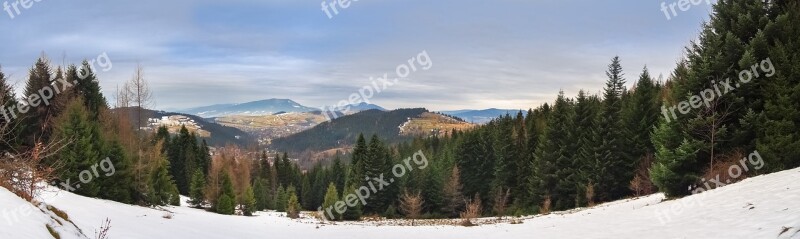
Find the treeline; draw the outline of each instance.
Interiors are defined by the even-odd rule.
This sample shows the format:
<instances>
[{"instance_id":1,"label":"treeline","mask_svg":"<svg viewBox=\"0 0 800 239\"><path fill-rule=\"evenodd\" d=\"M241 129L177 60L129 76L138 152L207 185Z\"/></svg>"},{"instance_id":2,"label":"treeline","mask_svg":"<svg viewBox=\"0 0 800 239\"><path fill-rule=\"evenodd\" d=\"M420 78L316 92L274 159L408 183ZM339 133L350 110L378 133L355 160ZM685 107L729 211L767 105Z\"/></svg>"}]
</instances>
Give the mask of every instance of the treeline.
<instances>
[{"instance_id":1,"label":"treeline","mask_svg":"<svg viewBox=\"0 0 800 239\"><path fill-rule=\"evenodd\" d=\"M671 76L664 83L654 80L645 67L629 90L626 86L626 79L620 58L614 57L606 72L608 79L601 95L591 95L581 91L574 99L561 93L553 104L546 104L515 116L507 115L469 132L454 132L451 138L420 138L392 149L391 159L421 149L428 155L430 167L413 173L399 188L419 193L424 200L422 212L430 217L454 217L467 208L465 202L481 201L481 215L545 213L551 210L562 210L661 191L672 197L696 193L696 188L711 189L703 183L717 176L732 182L751 176L800 167L800 71L798 65L800 54L800 6L794 1L741 1L721 1L714 6L714 14L696 42L692 42ZM366 214L380 213L384 207L372 208L376 205L398 206L398 194L392 191L384 202L362 205ZM349 167L368 172L381 167L386 174L385 162L378 160L363 166ZM763 161L763 168L752 160L757 153ZM354 152L354 165L365 162ZM732 173L738 166L742 176ZM341 184L335 184L337 192L341 192ZM710 98L709 91L715 91L716 95ZM346 187L343 194L352 193Z\"/></svg>"}]
</instances>

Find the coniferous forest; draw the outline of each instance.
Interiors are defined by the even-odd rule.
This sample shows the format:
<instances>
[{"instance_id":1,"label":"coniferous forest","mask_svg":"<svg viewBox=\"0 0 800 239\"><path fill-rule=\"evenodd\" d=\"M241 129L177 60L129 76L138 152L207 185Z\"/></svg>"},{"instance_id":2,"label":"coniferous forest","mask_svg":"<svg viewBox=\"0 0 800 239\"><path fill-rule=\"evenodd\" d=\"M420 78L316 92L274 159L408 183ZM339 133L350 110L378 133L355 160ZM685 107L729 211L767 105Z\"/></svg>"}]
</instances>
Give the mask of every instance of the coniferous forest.
<instances>
[{"instance_id":1,"label":"coniferous forest","mask_svg":"<svg viewBox=\"0 0 800 239\"><path fill-rule=\"evenodd\" d=\"M800 2L785 0L720 0L696 39L686 45L684 56L677 60L671 75L663 77L652 76L645 65L625 65L625 58L609 56L602 92L580 91L576 96L561 92L550 102L498 118L467 131L454 131L444 136L419 137L410 139L382 132L340 132L352 140L353 150L304 168L293 155L269 153L261 148L210 144L185 127L172 134L166 127L151 131L140 130L147 118L131 119L127 110L146 110L153 99L146 80L138 74L111 96L101 94L100 81L86 61L79 65L57 65L43 55L30 68L23 95L39 95L42 88L59 89L46 106L32 107L33 99L20 97L0 71L0 99L5 106L0 149L4 152L0 185L28 199L38 186L14 179L29 171L32 178L81 195L141 206L181 205L180 195L186 196L193 207L221 214L250 216L259 211L276 210L296 219L301 211L316 211L329 220L356 220L377 215L388 218L465 218L485 216L512 216L544 214L662 192L671 199L692 195L721 185L707 183L732 165L749 164L742 177L722 178L726 185L750 177L800 167ZM97 166L104 158L110 160L115 173L94 173L92 180L85 180L84 171ZM291 137L276 141L291 148L339 142L294 142ZM358 201L340 212L333 210L339 202ZM354 199L362 188L370 188L370 197ZM26 114L11 115L12 106L20 112L29 110ZM763 165L754 165L754 156L763 159ZM405 170L400 178L396 172L398 164ZM365 124L358 129L376 127Z\"/></svg>"}]
</instances>

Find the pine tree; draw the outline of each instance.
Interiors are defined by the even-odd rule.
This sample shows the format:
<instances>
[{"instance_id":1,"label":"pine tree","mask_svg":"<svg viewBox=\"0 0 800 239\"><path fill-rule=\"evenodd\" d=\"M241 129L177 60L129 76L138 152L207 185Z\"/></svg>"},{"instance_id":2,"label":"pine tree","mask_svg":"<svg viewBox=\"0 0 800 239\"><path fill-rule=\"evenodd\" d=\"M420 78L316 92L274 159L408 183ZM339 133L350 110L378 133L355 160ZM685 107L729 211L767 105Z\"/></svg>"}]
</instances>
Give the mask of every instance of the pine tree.
<instances>
[{"instance_id":1,"label":"pine tree","mask_svg":"<svg viewBox=\"0 0 800 239\"><path fill-rule=\"evenodd\" d=\"M192 177L190 188L190 204L201 208L205 200L205 194L204 196L206 182L204 174L198 169L194 173Z\"/></svg>"},{"instance_id":2,"label":"pine tree","mask_svg":"<svg viewBox=\"0 0 800 239\"><path fill-rule=\"evenodd\" d=\"M59 170L58 175L61 180L74 182L77 181L82 171L91 169L92 165L100 161L100 155L102 148L101 141L99 137L99 127L96 122L90 121L88 113L84 108L81 100L77 100L70 104L67 109L66 113L57 119L56 133L56 137L69 140L72 142L58 152L57 161L63 163L63 167ZM75 183L76 193L91 197L98 197L100 190L100 185L92 180L91 174L87 181L81 181L81 183Z\"/></svg>"},{"instance_id":3,"label":"pine tree","mask_svg":"<svg viewBox=\"0 0 800 239\"><path fill-rule=\"evenodd\" d=\"M169 172L169 161L165 158L156 159L155 171L151 174L150 181L149 191L147 194L149 197L149 205L165 205L170 204L174 205L176 200L179 200L179 194L176 186Z\"/></svg>"},{"instance_id":4,"label":"pine tree","mask_svg":"<svg viewBox=\"0 0 800 239\"><path fill-rule=\"evenodd\" d=\"M21 142L19 138L20 134L19 127L14 127L19 124L19 120L15 119L10 109L18 104L13 88L8 84L8 80L0 67L0 108L1 106L0 113L0 129L4 129L3 133L7 131L8 135L3 135L2 140L0 143L0 152L7 152L14 148L18 147Z\"/></svg>"},{"instance_id":5,"label":"pine tree","mask_svg":"<svg viewBox=\"0 0 800 239\"><path fill-rule=\"evenodd\" d=\"M629 194L628 184L633 179L633 173L634 163L626 153L625 150L627 141L625 137L628 135L622 122L622 95L626 92L624 87L625 81L623 71L619 57L614 57L606 73L608 77L603 98L603 109L599 121L599 130L598 135L601 135L603 139L599 149L598 175L606 175L602 177L598 177L597 187L598 199L602 201L609 201L624 197Z\"/></svg>"},{"instance_id":6,"label":"pine tree","mask_svg":"<svg viewBox=\"0 0 800 239\"><path fill-rule=\"evenodd\" d=\"M216 212L220 214L227 215L232 215L235 213L235 209L234 200L228 195L224 194L219 198L218 203L216 208Z\"/></svg>"},{"instance_id":7,"label":"pine tree","mask_svg":"<svg viewBox=\"0 0 800 239\"><path fill-rule=\"evenodd\" d=\"M21 121L22 130L21 134L24 138L23 142L25 146L32 147L37 142L48 142L50 138L51 130L47 125L49 120L56 117L55 107L43 107L41 104L35 107L27 102L26 106L18 107L17 112ZM29 77L24 92L24 96L38 94L38 91L47 88L51 88L54 93L53 101L58 100L54 90L62 90L64 85L60 83L55 85L51 85L51 70L49 65L49 61L45 56L41 56L30 70Z\"/></svg>"},{"instance_id":8,"label":"pine tree","mask_svg":"<svg viewBox=\"0 0 800 239\"><path fill-rule=\"evenodd\" d=\"M233 214L237 205L236 200L236 196L232 180L228 172L224 172L222 178L220 195L217 204L216 209L217 207L217 213L228 215ZM229 204L227 199L230 199ZM227 201L223 201L224 198Z\"/></svg>"},{"instance_id":9,"label":"pine tree","mask_svg":"<svg viewBox=\"0 0 800 239\"><path fill-rule=\"evenodd\" d=\"M366 140L361 133L358 138L352 154L352 158L350 166L351 170L350 169L346 184L355 186L360 187L367 173L366 165L369 163L368 160L369 155L368 148Z\"/></svg>"},{"instance_id":10,"label":"pine tree","mask_svg":"<svg viewBox=\"0 0 800 239\"><path fill-rule=\"evenodd\" d=\"M313 208L312 201L313 203L311 183L310 182L309 175L304 175L302 181L301 189L300 198L302 202L303 208Z\"/></svg>"},{"instance_id":11,"label":"pine tree","mask_svg":"<svg viewBox=\"0 0 800 239\"><path fill-rule=\"evenodd\" d=\"M562 92L561 92L554 106L553 111L548 122L548 127L543 136L537 149L537 155L534 162L534 171L539 179L536 183L536 187L534 191L538 192L536 199L540 200L550 195L556 208L561 209L566 209L575 206L575 200L577 192L578 176L577 166L573 158L576 148L572 123L574 112L572 101L566 98Z\"/></svg>"},{"instance_id":12,"label":"pine tree","mask_svg":"<svg viewBox=\"0 0 800 239\"><path fill-rule=\"evenodd\" d=\"M353 221L357 221L361 219L362 213L362 209L363 205L362 206L360 202L356 203L356 205L352 207L348 206L346 210L342 215L342 220ZM339 200L345 202L346 202L346 198L345 198L349 193L353 193L357 190L356 189L354 185L348 185L345 191L341 193L343 197Z\"/></svg>"},{"instance_id":13,"label":"pine tree","mask_svg":"<svg viewBox=\"0 0 800 239\"><path fill-rule=\"evenodd\" d=\"M254 196L256 201L255 208L256 211L262 211L268 208L268 203L267 199L269 196L263 179L256 179L256 180L253 187Z\"/></svg>"},{"instance_id":14,"label":"pine tree","mask_svg":"<svg viewBox=\"0 0 800 239\"><path fill-rule=\"evenodd\" d=\"M625 107L624 114L625 123L629 133L629 154L636 160L647 154L654 153L654 147L650 140L650 134L657 123L660 116L660 86L653 80L645 66Z\"/></svg>"},{"instance_id":15,"label":"pine tree","mask_svg":"<svg viewBox=\"0 0 800 239\"><path fill-rule=\"evenodd\" d=\"M252 216L254 212L258 211L256 208L256 200L253 188L252 188L248 186L245 190L245 192L242 199L242 211L245 216ZM296 197L295 195L295 199L296 201Z\"/></svg>"},{"instance_id":16,"label":"pine tree","mask_svg":"<svg viewBox=\"0 0 800 239\"><path fill-rule=\"evenodd\" d=\"M96 179L100 187L99 197L102 198L124 203L134 203L134 192L133 164L132 159L128 156L122 143L118 140L114 139L104 144L103 155L107 156L99 164L109 164L113 165L113 171L107 171ZM109 165L104 166L109 167Z\"/></svg>"},{"instance_id":17,"label":"pine tree","mask_svg":"<svg viewBox=\"0 0 800 239\"><path fill-rule=\"evenodd\" d=\"M800 33L800 3L791 3L784 6L775 4L773 11L778 12L775 22L768 25L765 30L773 44L769 48L769 57L774 66L775 74L765 83L764 110L757 118L762 123L750 128L758 128L757 135L756 149L765 161L765 167L762 172L777 171L800 167L800 108L800 81L797 76L800 72L799 68L800 56L800 43L796 39L797 34ZM751 49L753 59L764 59L756 55L757 49ZM756 64L756 60L745 61L743 65Z\"/></svg>"},{"instance_id":18,"label":"pine tree","mask_svg":"<svg viewBox=\"0 0 800 239\"><path fill-rule=\"evenodd\" d=\"M291 193L295 191L290 191L289 196L287 202L287 217L294 219L295 219L299 218L302 207L299 202L296 193Z\"/></svg>"},{"instance_id":19,"label":"pine tree","mask_svg":"<svg viewBox=\"0 0 800 239\"><path fill-rule=\"evenodd\" d=\"M597 124L599 115L601 108L601 102L597 96L587 96L584 91L580 91L576 100L574 126L575 124L575 138L577 141L577 150L575 156L578 173L576 202L577 206L582 206L586 205L585 188L588 185L598 181L598 177L604 176L596 173L599 167L598 162L601 138L598 134Z\"/></svg>"},{"instance_id":20,"label":"pine tree","mask_svg":"<svg viewBox=\"0 0 800 239\"><path fill-rule=\"evenodd\" d=\"M286 189L281 185L278 189L275 199L275 210L279 212L285 212L286 210L286 203L288 199Z\"/></svg>"},{"instance_id":21,"label":"pine tree","mask_svg":"<svg viewBox=\"0 0 800 239\"><path fill-rule=\"evenodd\" d=\"M100 110L108 107L107 101L101 92L99 82L88 61L84 60L81 65L80 69L77 69L74 65L69 67L67 71L68 82L73 82L68 80L73 80L77 82L74 89L75 92L84 99L85 107L95 114L91 115L94 120L99 119Z\"/></svg>"},{"instance_id":22,"label":"pine tree","mask_svg":"<svg viewBox=\"0 0 800 239\"><path fill-rule=\"evenodd\" d=\"M329 220L335 221L341 219L341 215L337 213L335 207L335 203L339 200L339 196L338 192L334 183L331 183L328 187L326 192L324 201L322 205L322 208L325 213L324 216ZM331 209L329 214L327 213L329 208Z\"/></svg>"},{"instance_id":23,"label":"pine tree","mask_svg":"<svg viewBox=\"0 0 800 239\"><path fill-rule=\"evenodd\" d=\"M471 132L466 132L461 138L461 144L457 145L456 152L457 164L461 172L461 180L464 186L463 189L465 195L474 195L479 193L482 195L489 195L490 185L486 183L493 180L494 170L488 170L494 168L493 154L482 130L478 130Z\"/></svg>"},{"instance_id":24,"label":"pine tree","mask_svg":"<svg viewBox=\"0 0 800 239\"><path fill-rule=\"evenodd\" d=\"M333 162L333 165L331 169L331 172L333 176L333 180L332 180L336 187L337 191L343 191L344 189L347 177L346 178L347 170L342 162L339 154L337 152L337 154Z\"/></svg>"}]
</instances>

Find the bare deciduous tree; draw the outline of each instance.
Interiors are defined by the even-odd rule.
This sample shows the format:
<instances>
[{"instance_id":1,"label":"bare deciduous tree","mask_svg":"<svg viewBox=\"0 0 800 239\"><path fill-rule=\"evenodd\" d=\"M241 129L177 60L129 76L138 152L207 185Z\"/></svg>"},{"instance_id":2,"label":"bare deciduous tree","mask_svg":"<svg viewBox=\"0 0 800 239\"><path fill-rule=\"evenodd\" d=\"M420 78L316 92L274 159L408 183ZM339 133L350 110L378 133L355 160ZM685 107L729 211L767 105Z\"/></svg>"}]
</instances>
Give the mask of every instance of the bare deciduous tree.
<instances>
[{"instance_id":1,"label":"bare deciduous tree","mask_svg":"<svg viewBox=\"0 0 800 239\"><path fill-rule=\"evenodd\" d=\"M494 198L494 201L493 210L497 216L501 219L505 216L506 211L508 203L508 199L510 195L510 189L506 189L505 192L501 189L499 189Z\"/></svg>"},{"instance_id":2,"label":"bare deciduous tree","mask_svg":"<svg viewBox=\"0 0 800 239\"><path fill-rule=\"evenodd\" d=\"M409 193L407 189L405 189L403 194L401 197L399 208L404 214L407 218L412 220L412 227L414 224L414 220L419 218L421 214L422 208L424 201L422 197L420 192L413 193Z\"/></svg>"},{"instance_id":3,"label":"bare deciduous tree","mask_svg":"<svg viewBox=\"0 0 800 239\"><path fill-rule=\"evenodd\" d=\"M458 166L454 166L451 172L450 178L444 188L445 203L445 211L451 213L451 216L458 216L458 212L463 208L464 204L464 197L462 193L463 186L460 181L460 171Z\"/></svg>"},{"instance_id":4,"label":"bare deciduous tree","mask_svg":"<svg viewBox=\"0 0 800 239\"><path fill-rule=\"evenodd\" d=\"M131 80L125 83L119 88L117 90L115 95L116 99L116 107L119 108L135 107L136 117L136 127L137 129L142 126L142 122L145 121L148 116L143 114L145 109L153 107L154 105L152 93L150 89L149 84L145 78L142 65L138 65Z\"/></svg>"},{"instance_id":5,"label":"bare deciduous tree","mask_svg":"<svg viewBox=\"0 0 800 239\"><path fill-rule=\"evenodd\" d=\"M482 214L482 202L479 194L476 194L473 200L466 201L466 207L464 211L460 214L460 218L463 219L461 226L472 226L476 225L471 221L477 218Z\"/></svg>"},{"instance_id":6,"label":"bare deciduous tree","mask_svg":"<svg viewBox=\"0 0 800 239\"><path fill-rule=\"evenodd\" d=\"M650 194L655 193L656 189L650 178L650 169L654 162L654 157L652 153L648 153L640 160L639 164L636 169L634 178L631 182L629 188L633 191L635 196L649 195Z\"/></svg>"}]
</instances>

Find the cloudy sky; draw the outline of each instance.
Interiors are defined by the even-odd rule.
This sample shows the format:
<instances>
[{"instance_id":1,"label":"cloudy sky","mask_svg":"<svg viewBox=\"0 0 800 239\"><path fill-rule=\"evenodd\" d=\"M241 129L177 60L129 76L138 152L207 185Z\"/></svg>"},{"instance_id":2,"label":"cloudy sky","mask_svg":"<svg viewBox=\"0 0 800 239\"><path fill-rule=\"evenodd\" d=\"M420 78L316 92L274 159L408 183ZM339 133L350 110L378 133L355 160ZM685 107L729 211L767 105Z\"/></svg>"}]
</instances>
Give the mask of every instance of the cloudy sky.
<instances>
[{"instance_id":1,"label":"cloudy sky","mask_svg":"<svg viewBox=\"0 0 800 239\"><path fill-rule=\"evenodd\" d=\"M370 77L393 76L397 67L423 51L427 52L433 64L429 70L419 70L373 97L370 102L389 108L422 107L438 110L497 108L526 109L554 99L560 89L573 96L581 89L599 93L605 80L604 70L613 56L620 55L630 83L647 66L655 76L667 76L683 53L683 49L698 33L711 8L704 2L668 19L661 10L662 0L494 0L490 1L364 0L353 2L331 18L322 9L320 0L196 1L182 0L97 1L81 0L40 0L11 18L8 12L0 13L0 66L18 88L24 87L28 69L43 52L56 64L74 63L106 53L113 63L110 71L98 72L105 95L110 99L116 86L131 78L136 64L141 64L153 89L158 109L175 109L222 103L237 103L270 98L289 98L308 106L332 105L371 83ZM13 5L16 0L1 0Z\"/></svg>"}]
</instances>

